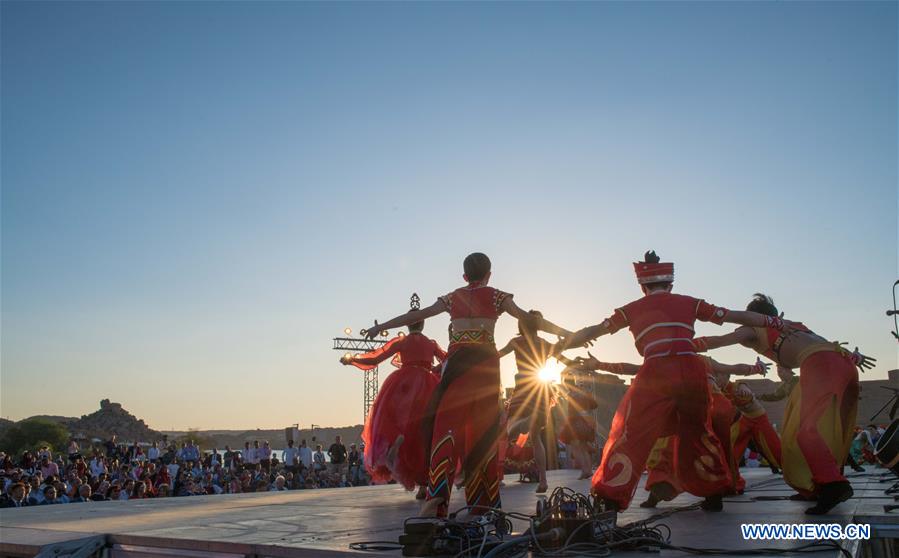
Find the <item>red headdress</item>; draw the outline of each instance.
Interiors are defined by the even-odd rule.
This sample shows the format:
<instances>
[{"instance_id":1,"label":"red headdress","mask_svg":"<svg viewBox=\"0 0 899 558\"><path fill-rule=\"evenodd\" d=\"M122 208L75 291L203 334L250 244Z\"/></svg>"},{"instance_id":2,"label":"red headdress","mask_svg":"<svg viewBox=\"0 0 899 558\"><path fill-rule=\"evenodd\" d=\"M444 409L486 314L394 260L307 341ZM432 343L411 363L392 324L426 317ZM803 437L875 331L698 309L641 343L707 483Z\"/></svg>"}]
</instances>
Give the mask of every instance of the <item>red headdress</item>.
<instances>
[{"instance_id":1,"label":"red headdress","mask_svg":"<svg viewBox=\"0 0 899 558\"><path fill-rule=\"evenodd\" d=\"M642 285L646 284L664 282L673 282L674 278L674 263L662 263L653 250L645 253L644 262L637 262L633 263L638 283Z\"/></svg>"}]
</instances>

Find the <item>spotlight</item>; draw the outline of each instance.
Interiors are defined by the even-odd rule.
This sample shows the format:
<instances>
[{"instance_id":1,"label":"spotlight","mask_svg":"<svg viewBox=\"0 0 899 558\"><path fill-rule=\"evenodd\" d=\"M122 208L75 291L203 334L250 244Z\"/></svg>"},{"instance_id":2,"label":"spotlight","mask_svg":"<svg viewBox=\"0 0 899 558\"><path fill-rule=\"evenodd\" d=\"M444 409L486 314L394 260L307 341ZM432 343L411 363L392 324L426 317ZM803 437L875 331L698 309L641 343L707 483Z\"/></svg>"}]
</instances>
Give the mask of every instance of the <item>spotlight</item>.
<instances>
[{"instance_id":1,"label":"spotlight","mask_svg":"<svg viewBox=\"0 0 899 558\"><path fill-rule=\"evenodd\" d=\"M352 329L348 327L344 329L344 333L349 336L352 332Z\"/></svg>"},{"instance_id":2,"label":"spotlight","mask_svg":"<svg viewBox=\"0 0 899 558\"><path fill-rule=\"evenodd\" d=\"M353 359L351 353L345 353L344 358L344 359L349 360Z\"/></svg>"},{"instance_id":3,"label":"spotlight","mask_svg":"<svg viewBox=\"0 0 899 558\"><path fill-rule=\"evenodd\" d=\"M389 331L385 330L381 332L381 336L383 337L387 337L389 335Z\"/></svg>"}]
</instances>

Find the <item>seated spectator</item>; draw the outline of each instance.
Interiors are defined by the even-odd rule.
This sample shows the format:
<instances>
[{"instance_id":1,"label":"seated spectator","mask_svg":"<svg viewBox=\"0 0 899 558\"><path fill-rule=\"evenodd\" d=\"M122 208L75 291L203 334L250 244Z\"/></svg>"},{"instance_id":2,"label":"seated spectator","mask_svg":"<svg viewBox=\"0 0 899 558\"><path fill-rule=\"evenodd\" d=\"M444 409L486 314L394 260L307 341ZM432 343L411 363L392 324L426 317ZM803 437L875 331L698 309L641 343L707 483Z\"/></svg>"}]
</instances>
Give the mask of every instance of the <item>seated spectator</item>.
<instances>
[{"instance_id":1,"label":"seated spectator","mask_svg":"<svg viewBox=\"0 0 899 558\"><path fill-rule=\"evenodd\" d=\"M275 479L274 483L270 489L270 491L284 491L288 490L285 485L286 481L285 477L279 474Z\"/></svg>"},{"instance_id":2,"label":"seated spectator","mask_svg":"<svg viewBox=\"0 0 899 558\"><path fill-rule=\"evenodd\" d=\"M44 496L43 500L39 505L61 504L66 503L57 497L56 487L52 485L46 485L43 492Z\"/></svg>"},{"instance_id":3,"label":"seated spectator","mask_svg":"<svg viewBox=\"0 0 899 558\"><path fill-rule=\"evenodd\" d=\"M134 489L135 484L134 480L129 478L123 483L121 492L119 494L119 500L129 500Z\"/></svg>"},{"instance_id":4,"label":"seated spectator","mask_svg":"<svg viewBox=\"0 0 899 558\"><path fill-rule=\"evenodd\" d=\"M170 497L171 493L170 492L170 486L166 483L162 483L157 486L156 491L156 498L165 498Z\"/></svg>"},{"instance_id":5,"label":"seated spectator","mask_svg":"<svg viewBox=\"0 0 899 558\"><path fill-rule=\"evenodd\" d=\"M129 499L143 499L148 497L146 489L146 485L142 482L133 483L133 488Z\"/></svg>"},{"instance_id":6,"label":"seated spectator","mask_svg":"<svg viewBox=\"0 0 899 558\"><path fill-rule=\"evenodd\" d=\"M70 499L67 494L65 482L58 480L54 483L55 489L56 487L57 499L62 503L69 503Z\"/></svg>"},{"instance_id":7,"label":"seated spectator","mask_svg":"<svg viewBox=\"0 0 899 558\"><path fill-rule=\"evenodd\" d=\"M78 496L70 500L73 503L91 502L92 490L89 484L81 484L78 490Z\"/></svg>"},{"instance_id":8,"label":"seated spectator","mask_svg":"<svg viewBox=\"0 0 899 558\"><path fill-rule=\"evenodd\" d=\"M18 482L10 486L3 503L3 507L8 508L13 508L26 507L30 505L27 500L26 496L27 492L26 484L22 482Z\"/></svg>"}]
</instances>

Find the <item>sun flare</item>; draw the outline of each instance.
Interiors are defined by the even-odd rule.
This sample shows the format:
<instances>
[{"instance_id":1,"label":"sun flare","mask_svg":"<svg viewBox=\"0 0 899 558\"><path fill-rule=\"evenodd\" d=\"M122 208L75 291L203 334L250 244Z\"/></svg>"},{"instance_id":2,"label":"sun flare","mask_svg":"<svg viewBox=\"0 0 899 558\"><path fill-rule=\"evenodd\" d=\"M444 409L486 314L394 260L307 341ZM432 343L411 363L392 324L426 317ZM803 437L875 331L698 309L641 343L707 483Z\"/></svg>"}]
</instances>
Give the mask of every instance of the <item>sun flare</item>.
<instances>
[{"instance_id":1,"label":"sun flare","mask_svg":"<svg viewBox=\"0 0 899 558\"><path fill-rule=\"evenodd\" d=\"M559 383L561 380L561 371L566 367L561 363L553 359L548 361L544 367L539 370L538 377L541 381L548 383Z\"/></svg>"}]
</instances>

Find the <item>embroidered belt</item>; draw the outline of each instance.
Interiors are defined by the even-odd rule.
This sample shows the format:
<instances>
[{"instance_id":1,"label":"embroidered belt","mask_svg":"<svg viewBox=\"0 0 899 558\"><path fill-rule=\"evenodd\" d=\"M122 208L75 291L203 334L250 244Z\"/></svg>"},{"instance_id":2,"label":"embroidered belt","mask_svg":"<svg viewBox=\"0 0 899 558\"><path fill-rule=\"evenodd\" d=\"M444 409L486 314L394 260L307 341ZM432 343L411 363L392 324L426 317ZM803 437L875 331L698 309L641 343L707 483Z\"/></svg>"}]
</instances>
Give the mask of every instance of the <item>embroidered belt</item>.
<instances>
[{"instance_id":1,"label":"embroidered belt","mask_svg":"<svg viewBox=\"0 0 899 558\"><path fill-rule=\"evenodd\" d=\"M458 344L462 343L473 344L495 344L494 335L486 330L478 330L469 330L453 331L450 335L450 344Z\"/></svg>"}]
</instances>

